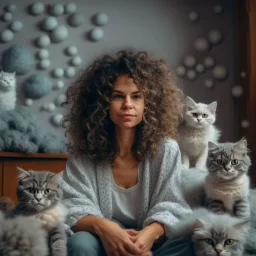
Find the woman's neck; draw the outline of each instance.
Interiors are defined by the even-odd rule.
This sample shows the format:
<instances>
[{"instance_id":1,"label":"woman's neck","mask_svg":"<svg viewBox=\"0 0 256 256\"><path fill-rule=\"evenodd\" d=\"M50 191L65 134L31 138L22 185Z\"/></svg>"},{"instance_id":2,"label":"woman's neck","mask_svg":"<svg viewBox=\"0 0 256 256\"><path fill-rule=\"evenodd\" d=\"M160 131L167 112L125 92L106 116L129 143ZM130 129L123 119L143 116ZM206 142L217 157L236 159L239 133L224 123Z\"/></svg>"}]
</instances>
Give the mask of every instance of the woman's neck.
<instances>
[{"instance_id":1,"label":"woman's neck","mask_svg":"<svg viewBox=\"0 0 256 256\"><path fill-rule=\"evenodd\" d=\"M135 136L135 130L133 129L127 129L123 130L119 129L116 129L116 139L119 149L119 156L123 157L129 155L132 151L132 147L134 142Z\"/></svg>"}]
</instances>

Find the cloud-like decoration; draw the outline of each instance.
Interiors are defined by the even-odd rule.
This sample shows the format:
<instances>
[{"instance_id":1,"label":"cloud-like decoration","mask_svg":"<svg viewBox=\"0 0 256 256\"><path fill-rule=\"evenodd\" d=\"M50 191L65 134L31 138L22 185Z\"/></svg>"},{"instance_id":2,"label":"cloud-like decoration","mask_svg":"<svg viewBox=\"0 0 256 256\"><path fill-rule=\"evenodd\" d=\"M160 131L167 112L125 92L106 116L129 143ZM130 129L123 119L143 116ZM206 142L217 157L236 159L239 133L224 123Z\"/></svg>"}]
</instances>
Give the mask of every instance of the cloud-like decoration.
<instances>
[{"instance_id":1,"label":"cloud-like decoration","mask_svg":"<svg viewBox=\"0 0 256 256\"><path fill-rule=\"evenodd\" d=\"M12 31L8 29L5 29L1 31L0 34L0 41L4 43L5 43L9 42L13 39L14 35Z\"/></svg>"},{"instance_id":2,"label":"cloud-like decoration","mask_svg":"<svg viewBox=\"0 0 256 256\"><path fill-rule=\"evenodd\" d=\"M68 37L68 30L65 25L60 25L58 26L51 31L50 36L52 42L57 43L61 42L62 41Z\"/></svg>"},{"instance_id":3,"label":"cloud-like decoration","mask_svg":"<svg viewBox=\"0 0 256 256\"><path fill-rule=\"evenodd\" d=\"M9 25L9 29L13 32L17 32L20 31L23 27L23 23L20 21L16 20L14 21Z\"/></svg>"},{"instance_id":4,"label":"cloud-like decoration","mask_svg":"<svg viewBox=\"0 0 256 256\"><path fill-rule=\"evenodd\" d=\"M80 26L85 23L85 19L84 15L76 13L75 13L71 15L70 15L68 19L68 24L71 26L76 27Z\"/></svg>"}]
</instances>

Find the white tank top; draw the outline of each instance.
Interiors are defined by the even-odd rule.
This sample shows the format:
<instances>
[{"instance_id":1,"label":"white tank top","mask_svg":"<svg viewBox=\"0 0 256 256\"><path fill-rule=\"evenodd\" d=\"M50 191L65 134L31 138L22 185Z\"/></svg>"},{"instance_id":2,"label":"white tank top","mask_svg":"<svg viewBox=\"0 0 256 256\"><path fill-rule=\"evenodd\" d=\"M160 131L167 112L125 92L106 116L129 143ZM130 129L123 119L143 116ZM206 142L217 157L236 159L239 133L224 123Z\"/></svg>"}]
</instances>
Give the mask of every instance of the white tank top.
<instances>
[{"instance_id":1,"label":"white tank top","mask_svg":"<svg viewBox=\"0 0 256 256\"><path fill-rule=\"evenodd\" d=\"M137 217L139 209L139 204L140 200L141 190L140 182L138 180L138 183L134 186L128 189L126 189L122 188L115 184L114 179L112 174L112 218L118 221L122 224L127 228L136 228L137 226Z\"/></svg>"}]
</instances>

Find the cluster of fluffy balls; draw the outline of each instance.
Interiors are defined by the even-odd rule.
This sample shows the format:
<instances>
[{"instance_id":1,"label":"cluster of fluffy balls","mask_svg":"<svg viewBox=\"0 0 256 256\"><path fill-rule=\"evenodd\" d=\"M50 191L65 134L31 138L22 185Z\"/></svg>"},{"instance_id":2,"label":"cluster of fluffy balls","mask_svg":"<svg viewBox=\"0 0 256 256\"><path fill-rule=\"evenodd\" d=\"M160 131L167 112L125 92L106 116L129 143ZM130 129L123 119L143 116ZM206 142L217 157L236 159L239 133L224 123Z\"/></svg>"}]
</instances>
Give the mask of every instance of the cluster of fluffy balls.
<instances>
[{"instance_id":1,"label":"cluster of fluffy balls","mask_svg":"<svg viewBox=\"0 0 256 256\"><path fill-rule=\"evenodd\" d=\"M67 151L65 143L64 138L56 135L49 132L43 132L39 121L36 116L32 113L26 107L22 107L17 109L6 111L0 111L0 151L5 152L35 153L63 153Z\"/></svg>"}]
</instances>

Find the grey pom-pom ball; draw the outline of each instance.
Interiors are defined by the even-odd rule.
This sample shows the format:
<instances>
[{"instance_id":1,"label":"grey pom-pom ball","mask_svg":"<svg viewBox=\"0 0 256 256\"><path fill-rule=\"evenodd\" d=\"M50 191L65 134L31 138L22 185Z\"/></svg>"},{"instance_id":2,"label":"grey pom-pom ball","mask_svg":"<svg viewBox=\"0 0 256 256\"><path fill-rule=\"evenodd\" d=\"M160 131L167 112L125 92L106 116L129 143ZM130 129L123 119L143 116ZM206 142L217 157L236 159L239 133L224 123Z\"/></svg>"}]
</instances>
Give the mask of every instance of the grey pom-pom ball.
<instances>
[{"instance_id":1,"label":"grey pom-pom ball","mask_svg":"<svg viewBox=\"0 0 256 256\"><path fill-rule=\"evenodd\" d=\"M58 78L63 77L64 73L64 70L61 68L57 68L52 71L52 76L56 78Z\"/></svg>"},{"instance_id":2,"label":"grey pom-pom ball","mask_svg":"<svg viewBox=\"0 0 256 256\"><path fill-rule=\"evenodd\" d=\"M3 21L7 22L12 20L12 14L10 12L6 12L4 13L3 13L1 17L2 21Z\"/></svg>"},{"instance_id":3,"label":"grey pom-pom ball","mask_svg":"<svg viewBox=\"0 0 256 256\"><path fill-rule=\"evenodd\" d=\"M4 71L9 72L16 72L17 75L25 74L33 68L34 64L34 58L29 47L22 45L14 45L9 48L5 51L4 52L2 56L2 66Z\"/></svg>"},{"instance_id":4,"label":"grey pom-pom ball","mask_svg":"<svg viewBox=\"0 0 256 256\"><path fill-rule=\"evenodd\" d=\"M52 4L50 7L50 11L51 15L56 16L62 16L60 15L64 14L64 6L61 4Z\"/></svg>"},{"instance_id":5,"label":"grey pom-pom ball","mask_svg":"<svg viewBox=\"0 0 256 256\"><path fill-rule=\"evenodd\" d=\"M184 66L180 65L176 68L176 73L178 77L184 77L186 73L186 68Z\"/></svg>"},{"instance_id":6,"label":"grey pom-pom ball","mask_svg":"<svg viewBox=\"0 0 256 256\"><path fill-rule=\"evenodd\" d=\"M64 25L60 25L58 26L51 31L50 36L52 42L57 43L61 42L62 41L68 37L68 30Z\"/></svg>"},{"instance_id":7,"label":"grey pom-pom ball","mask_svg":"<svg viewBox=\"0 0 256 256\"><path fill-rule=\"evenodd\" d=\"M33 100L28 98L28 99L25 100L25 105L28 106L28 107L33 105Z\"/></svg>"},{"instance_id":8,"label":"grey pom-pom ball","mask_svg":"<svg viewBox=\"0 0 256 256\"><path fill-rule=\"evenodd\" d=\"M16 20L12 22L9 26L10 30L14 32L16 32L20 31L23 27L23 23L20 21Z\"/></svg>"},{"instance_id":9,"label":"grey pom-pom ball","mask_svg":"<svg viewBox=\"0 0 256 256\"><path fill-rule=\"evenodd\" d=\"M93 41L97 41L101 40L104 36L104 31L100 28L95 28L91 30L90 33L90 39Z\"/></svg>"},{"instance_id":10,"label":"grey pom-pom ball","mask_svg":"<svg viewBox=\"0 0 256 256\"><path fill-rule=\"evenodd\" d=\"M64 8L64 12L67 14L72 14L76 12L77 8L76 4L74 3L69 3L65 5Z\"/></svg>"},{"instance_id":11,"label":"grey pom-pom ball","mask_svg":"<svg viewBox=\"0 0 256 256\"><path fill-rule=\"evenodd\" d=\"M67 99L67 98L65 94L61 94L55 99L55 103L57 106L61 106L63 102L64 103Z\"/></svg>"},{"instance_id":12,"label":"grey pom-pom ball","mask_svg":"<svg viewBox=\"0 0 256 256\"><path fill-rule=\"evenodd\" d=\"M53 29L57 27L58 23L57 19L54 17L48 17L44 19L41 24L42 29L46 31L52 31Z\"/></svg>"},{"instance_id":13,"label":"grey pom-pom ball","mask_svg":"<svg viewBox=\"0 0 256 256\"><path fill-rule=\"evenodd\" d=\"M108 16L104 13L100 13L96 14L93 18L94 23L99 26L103 26L107 24L108 20Z\"/></svg>"},{"instance_id":14,"label":"grey pom-pom ball","mask_svg":"<svg viewBox=\"0 0 256 256\"><path fill-rule=\"evenodd\" d=\"M39 2L34 2L36 3L31 4L29 8L29 13L35 16L39 15L43 13L44 13L45 9L45 5L43 3Z\"/></svg>"},{"instance_id":15,"label":"grey pom-pom ball","mask_svg":"<svg viewBox=\"0 0 256 256\"><path fill-rule=\"evenodd\" d=\"M61 126L63 118L63 115L61 114L56 114L52 116L51 119L51 123L54 125L59 127L60 126Z\"/></svg>"},{"instance_id":16,"label":"grey pom-pom ball","mask_svg":"<svg viewBox=\"0 0 256 256\"><path fill-rule=\"evenodd\" d=\"M216 65L213 69L212 71L214 79L218 80L222 80L226 79L227 75L228 77L228 72L227 68L221 65Z\"/></svg>"},{"instance_id":17,"label":"grey pom-pom ball","mask_svg":"<svg viewBox=\"0 0 256 256\"><path fill-rule=\"evenodd\" d=\"M47 59L49 56L49 51L45 49L42 49L37 52L37 57L42 60L43 59Z\"/></svg>"},{"instance_id":18,"label":"grey pom-pom ball","mask_svg":"<svg viewBox=\"0 0 256 256\"><path fill-rule=\"evenodd\" d=\"M41 48L44 48L50 45L51 41L48 35L43 35L39 37L36 39L36 45Z\"/></svg>"},{"instance_id":19,"label":"grey pom-pom ball","mask_svg":"<svg viewBox=\"0 0 256 256\"><path fill-rule=\"evenodd\" d=\"M85 23L85 19L84 15L76 13L75 13L71 15L70 15L68 19L68 24L71 26L76 27L80 26Z\"/></svg>"},{"instance_id":20,"label":"grey pom-pom ball","mask_svg":"<svg viewBox=\"0 0 256 256\"><path fill-rule=\"evenodd\" d=\"M204 38L200 37L201 38L197 38L194 43L194 46L197 51L201 52L205 52L209 50L209 45L208 41Z\"/></svg>"},{"instance_id":21,"label":"grey pom-pom ball","mask_svg":"<svg viewBox=\"0 0 256 256\"><path fill-rule=\"evenodd\" d=\"M75 69L73 67L69 67L65 69L64 72L65 77L69 78L74 77L75 73Z\"/></svg>"},{"instance_id":22,"label":"grey pom-pom ball","mask_svg":"<svg viewBox=\"0 0 256 256\"><path fill-rule=\"evenodd\" d=\"M14 37L14 35L12 31L8 29L5 29L1 31L0 34L0 41L6 43L6 42L10 42Z\"/></svg>"},{"instance_id":23,"label":"grey pom-pom ball","mask_svg":"<svg viewBox=\"0 0 256 256\"><path fill-rule=\"evenodd\" d=\"M48 59L45 59L41 60L38 64L38 68L41 69L45 70L46 69L50 66L51 63Z\"/></svg>"},{"instance_id":24,"label":"grey pom-pom ball","mask_svg":"<svg viewBox=\"0 0 256 256\"><path fill-rule=\"evenodd\" d=\"M41 73L37 73L33 75L32 75L25 81L24 86L24 92L27 97L33 99L37 99L42 97L48 94L52 89L52 84L50 80L45 74Z\"/></svg>"},{"instance_id":25,"label":"grey pom-pom ball","mask_svg":"<svg viewBox=\"0 0 256 256\"><path fill-rule=\"evenodd\" d=\"M79 56L75 56L71 59L70 64L73 66L77 66L81 65L82 61L81 57Z\"/></svg>"},{"instance_id":26,"label":"grey pom-pom ball","mask_svg":"<svg viewBox=\"0 0 256 256\"><path fill-rule=\"evenodd\" d=\"M5 9L7 12L11 12L11 13L15 12L17 8L15 4L10 4L6 6Z\"/></svg>"},{"instance_id":27,"label":"grey pom-pom ball","mask_svg":"<svg viewBox=\"0 0 256 256\"><path fill-rule=\"evenodd\" d=\"M55 90L59 90L63 88L64 86L64 82L60 80L59 80L53 85L53 89Z\"/></svg>"},{"instance_id":28,"label":"grey pom-pom ball","mask_svg":"<svg viewBox=\"0 0 256 256\"><path fill-rule=\"evenodd\" d=\"M76 46L72 45L70 46L68 46L65 50L66 54L70 56L72 56L76 55L78 51Z\"/></svg>"}]
</instances>

